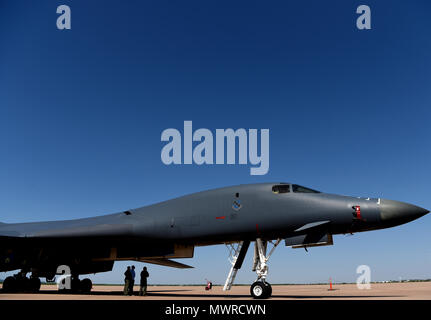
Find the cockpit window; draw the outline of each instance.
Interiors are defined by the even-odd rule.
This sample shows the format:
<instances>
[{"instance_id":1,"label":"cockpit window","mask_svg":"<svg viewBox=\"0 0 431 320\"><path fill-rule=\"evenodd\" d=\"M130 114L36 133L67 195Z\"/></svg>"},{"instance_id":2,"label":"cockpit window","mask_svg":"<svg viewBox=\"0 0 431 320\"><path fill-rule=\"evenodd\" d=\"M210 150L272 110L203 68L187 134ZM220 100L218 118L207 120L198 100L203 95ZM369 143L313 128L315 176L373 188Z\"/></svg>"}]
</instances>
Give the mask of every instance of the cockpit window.
<instances>
[{"instance_id":1,"label":"cockpit window","mask_svg":"<svg viewBox=\"0 0 431 320\"><path fill-rule=\"evenodd\" d=\"M279 185L274 185L272 188L272 192L277 194L284 193L289 193L290 191L290 185L288 184L283 184Z\"/></svg>"},{"instance_id":2,"label":"cockpit window","mask_svg":"<svg viewBox=\"0 0 431 320\"><path fill-rule=\"evenodd\" d=\"M298 193L319 193L321 192L308 188L298 185L294 184L292 186L293 192Z\"/></svg>"}]
</instances>

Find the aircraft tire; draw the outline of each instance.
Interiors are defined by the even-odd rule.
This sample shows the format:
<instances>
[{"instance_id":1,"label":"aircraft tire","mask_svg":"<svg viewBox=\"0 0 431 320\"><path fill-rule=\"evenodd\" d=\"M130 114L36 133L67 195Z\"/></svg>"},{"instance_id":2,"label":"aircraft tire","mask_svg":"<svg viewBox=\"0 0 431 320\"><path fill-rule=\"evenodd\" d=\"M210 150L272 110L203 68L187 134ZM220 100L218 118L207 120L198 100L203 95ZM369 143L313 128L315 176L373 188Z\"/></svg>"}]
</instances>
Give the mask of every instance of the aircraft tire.
<instances>
[{"instance_id":1,"label":"aircraft tire","mask_svg":"<svg viewBox=\"0 0 431 320\"><path fill-rule=\"evenodd\" d=\"M81 288L81 281L77 278L72 278L71 281L71 292L74 293L79 293L79 292Z\"/></svg>"},{"instance_id":2,"label":"aircraft tire","mask_svg":"<svg viewBox=\"0 0 431 320\"><path fill-rule=\"evenodd\" d=\"M33 292L39 292L41 286L41 282L39 278L37 277L33 277L28 280L29 282L29 287L32 293Z\"/></svg>"},{"instance_id":3,"label":"aircraft tire","mask_svg":"<svg viewBox=\"0 0 431 320\"><path fill-rule=\"evenodd\" d=\"M10 276L4 280L2 288L3 292L13 292L17 290L17 282L15 278L16 277Z\"/></svg>"},{"instance_id":4,"label":"aircraft tire","mask_svg":"<svg viewBox=\"0 0 431 320\"><path fill-rule=\"evenodd\" d=\"M272 289L271 285L267 282L264 282L265 285L267 290L267 298L271 297L272 295Z\"/></svg>"},{"instance_id":5,"label":"aircraft tire","mask_svg":"<svg viewBox=\"0 0 431 320\"><path fill-rule=\"evenodd\" d=\"M257 281L253 283L250 289L250 292L253 298L256 299L265 299L269 297L270 290L269 287L263 282L261 281Z\"/></svg>"},{"instance_id":6,"label":"aircraft tire","mask_svg":"<svg viewBox=\"0 0 431 320\"><path fill-rule=\"evenodd\" d=\"M84 293L90 293L92 288L92 281L88 278L86 278L82 280L80 284L81 292Z\"/></svg>"}]
</instances>

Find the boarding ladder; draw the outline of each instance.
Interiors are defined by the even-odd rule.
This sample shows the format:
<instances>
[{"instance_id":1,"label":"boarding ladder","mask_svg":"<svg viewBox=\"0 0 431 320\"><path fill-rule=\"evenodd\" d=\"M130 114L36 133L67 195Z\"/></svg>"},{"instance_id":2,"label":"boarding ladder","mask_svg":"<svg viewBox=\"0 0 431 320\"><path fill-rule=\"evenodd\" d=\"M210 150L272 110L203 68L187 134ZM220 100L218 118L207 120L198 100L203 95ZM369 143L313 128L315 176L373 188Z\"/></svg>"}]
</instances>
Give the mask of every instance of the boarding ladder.
<instances>
[{"instance_id":1,"label":"boarding ladder","mask_svg":"<svg viewBox=\"0 0 431 320\"><path fill-rule=\"evenodd\" d=\"M228 259L231 264L231 268L223 288L223 291L230 290L233 283L235 279L237 272L241 267L246 252L250 243L249 241L243 241L236 243L230 243L226 245L229 251L229 255Z\"/></svg>"}]
</instances>

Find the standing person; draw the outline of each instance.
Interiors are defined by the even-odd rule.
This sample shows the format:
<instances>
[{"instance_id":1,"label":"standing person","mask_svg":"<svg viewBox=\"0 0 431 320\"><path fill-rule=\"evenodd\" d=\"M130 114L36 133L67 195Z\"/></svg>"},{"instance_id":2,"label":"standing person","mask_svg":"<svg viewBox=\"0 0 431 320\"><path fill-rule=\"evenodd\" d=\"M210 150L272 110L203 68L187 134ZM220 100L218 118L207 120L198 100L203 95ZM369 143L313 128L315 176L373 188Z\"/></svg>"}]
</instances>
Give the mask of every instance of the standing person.
<instances>
[{"instance_id":1,"label":"standing person","mask_svg":"<svg viewBox=\"0 0 431 320\"><path fill-rule=\"evenodd\" d=\"M147 279L149 276L149 274L146 267L144 267L140 274L140 294L141 296L146 295L147 291Z\"/></svg>"},{"instance_id":2,"label":"standing person","mask_svg":"<svg viewBox=\"0 0 431 320\"><path fill-rule=\"evenodd\" d=\"M133 264L130 271L131 276L129 284L129 295L133 295L133 290L135 279L135 267Z\"/></svg>"},{"instance_id":3,"label":"standing person","mask_svg":"<svg viewBox=\"0 0 431 320\"><path fill-rule=\"evenodd\" d=\"M124 274L125 276L124 282L125 280L124 289L124 295L128 295L129 291L130 280L131 278L131 273L130 266L128 266L127 269Z\"/></svg>"}]
</instances>

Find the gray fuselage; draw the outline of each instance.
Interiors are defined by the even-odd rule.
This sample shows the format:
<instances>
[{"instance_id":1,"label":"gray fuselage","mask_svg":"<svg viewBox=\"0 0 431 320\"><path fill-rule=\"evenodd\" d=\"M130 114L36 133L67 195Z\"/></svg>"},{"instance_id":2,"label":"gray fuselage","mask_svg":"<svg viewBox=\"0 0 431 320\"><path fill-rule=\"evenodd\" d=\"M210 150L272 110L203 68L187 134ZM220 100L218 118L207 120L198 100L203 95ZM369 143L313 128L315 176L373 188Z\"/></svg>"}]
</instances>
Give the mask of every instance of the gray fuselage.
<instances>
[{"instance_id":1,"label":"gray fuselage","mask_svg":"<svg viewBox=\"0 0 431 320\"><path fill-rule=\"evenodd\" d=\"M195 193L152 205L119 213L91 218L61 221L9 224L0 224L0 258L11 256L10 252L15 252L15 257L34 257L27 259L37 264L43 254L50 255L45 260L54 266L59 260L64 261L67 254L59 254L59 249L52 246L58 245L76 259L82 255L88 261L136 259L155 256L168 256L174 252L173 245L197 246L248 240L252 241L258 238L269 240L279 238L288 238L303 234L315 233L316 225L324 225L326 234L352 233L391 227L408 222L426 214L428 210L402 202L382 199L352 197L322 193L296 185L276 183L264 183L233 186ZM20 264L4 265L0 259L0 270L9 270L16 267ZM77 248L78 244L85 244L85 248ZM161 250L154 250L159 246Z\"/></svg>"}]
</instances>

